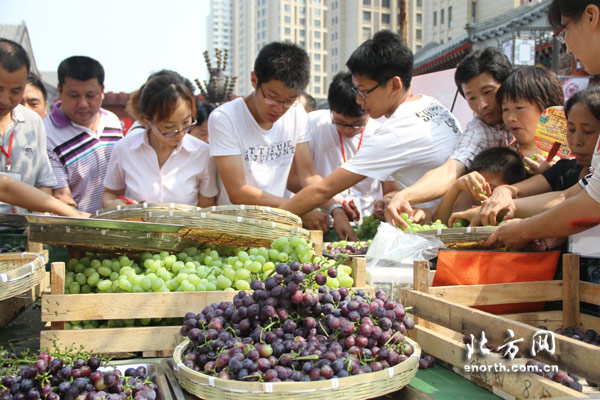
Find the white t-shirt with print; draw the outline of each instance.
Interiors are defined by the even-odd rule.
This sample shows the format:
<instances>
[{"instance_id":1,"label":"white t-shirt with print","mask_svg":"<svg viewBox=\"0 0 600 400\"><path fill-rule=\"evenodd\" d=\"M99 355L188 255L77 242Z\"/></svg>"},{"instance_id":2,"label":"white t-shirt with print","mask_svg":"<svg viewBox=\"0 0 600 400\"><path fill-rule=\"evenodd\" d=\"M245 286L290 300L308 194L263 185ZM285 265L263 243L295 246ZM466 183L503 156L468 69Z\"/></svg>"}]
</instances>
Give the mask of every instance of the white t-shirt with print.
<instances>
[{"instance_id":1,"label":"white t-shirt with print","mask_svg":"<svg viewBox=\"0 0 600 400\"><path fill-rule=\"evenodd\" d=\"M288 177L297 144L308 141L307 132L307 115L302 106L293 106L268 130L261 128L252 115L243 98L238 98L220 106L210 114L208 122L210 153L213 157L223 156L240 155L242 159L246 184L253 186L273 195L283 197L285 192ZM220 193L217 204L231 204L222 180L219 178Z\"/></svg>"},{"instance_id":2,"label":"white t-shirt with print","mask_svg":"<svg viewBox=\"0 0 600 400\"><path fill-rule=\"evenodd\" d=\"M330 110L317 110L308 114L308 131L310 138L309 144L317 172L324 178L340 167L343 163L353 157L364 144L369 141L381 124L370 118L365 126L361 144L361 134L359 133L350 138L340 137L335 125L332 123ZM378 179L367 178L336 196L345 200L353 200L363 217L372 214L374 201L382 197L381 183ZM344 151L342 154L342 142Z\"/></svg>"},{"instance_id":3,"label":"white t-shirt with print","mask_svg":"<svg viewBox=\"0 0 600 400\"><path fill-rule=\"evenodd\" d=\"M128 134L121 140L115 144L104 180L104 187L113 190L125 190L125 197L141 202L156 203L177 203L198 206L198 193L205 197L213 197L217 195L216 167L213 158L209 157L209 150L207 144L189 134L185 135L179 145L175 148L161 168L159 166L157 153L149 144L146 130L138 129Z\"/></svg>"},{"instance_id":4,"label":"white t-shirt with print","mask_svg":"<svg viewBox=\"0 0 600 400\"><path fill-rule=\"evenodd\" d=\"M600 137L599 137L592 160L591 166L593 170L593 173L587 184L586 188L588 195L594 199L595 201L600 203Z\"/></svg>"},{"instance_id":5,"label":"white t-shirt with print","mask_svg":"<svg viewBox=\"0 0 600 400\"><path fill-rule=\"evenodd\" d=\"M351 172L384 181L390 175L403 188L411 186L427 172L440 166L450 157L462 133L459 122L443 105L433 98L421 94L416 100L405 102L384 122L369 141L364 143L359 152L341 167ZM431 207L439 204L439 200L422 204L423 207Z\"/></svg>"}]
</instances>

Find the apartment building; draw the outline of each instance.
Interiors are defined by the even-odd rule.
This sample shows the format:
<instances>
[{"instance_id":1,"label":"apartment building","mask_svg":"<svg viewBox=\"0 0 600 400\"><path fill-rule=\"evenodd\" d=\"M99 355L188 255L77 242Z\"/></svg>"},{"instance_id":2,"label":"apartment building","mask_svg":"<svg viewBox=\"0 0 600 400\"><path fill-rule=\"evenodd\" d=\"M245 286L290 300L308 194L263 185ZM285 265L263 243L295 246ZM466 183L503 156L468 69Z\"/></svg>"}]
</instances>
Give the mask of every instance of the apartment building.
<instances>
[{"instance_id":1,"label":"apartment building","mask_svg":"<svg viewBox=\"0 0 600 400\"><path fill-rule=\"evenodd\" d=\"M231 76L233 73L233 65L231 57L233 46L234 25L233 24L233 0L210 0L210 13L207 17L206 29L207 45L211 58L214 59L214 49L228 50L230 56L225 74Z\"/></svg>"}]
</instances>

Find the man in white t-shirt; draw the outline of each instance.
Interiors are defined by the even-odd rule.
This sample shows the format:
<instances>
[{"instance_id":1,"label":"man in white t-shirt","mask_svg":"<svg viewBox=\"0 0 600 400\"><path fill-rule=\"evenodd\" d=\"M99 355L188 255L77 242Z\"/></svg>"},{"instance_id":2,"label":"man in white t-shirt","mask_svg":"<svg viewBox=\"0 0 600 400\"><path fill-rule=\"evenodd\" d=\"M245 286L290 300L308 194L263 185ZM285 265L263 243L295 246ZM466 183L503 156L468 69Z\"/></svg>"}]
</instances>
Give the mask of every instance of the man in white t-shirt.
<instances>
[{"instance_id":1,"label":"man in white t-shirt","mask_svg":"<svg viewBox=\"0 0 600 400\"><path fill-rule=\"evenodd\" d=\"M381 31L356 49L347 62L357 94L356 101L372 118L387 117L369 141L364 143L359 152L321 182L304 189L282 207L293 212L302 213L318 204L369 177L384 181L390 176L403 188L412 185L428 171L441 165L449 158L461 134L458 122L452 114L436 100L427 96L411 94L410 88L413 66L413 55L407 45L395 34L389 31ZM436 204L423 204L428 208Z\"/></svg>"},{"instance_id":2,"label":"man in white t-shirt","mask_svg":"<svg viewBox=\"0 0 600 400\"><path fill-rule=\"evenodd\" d=\"M404 212L413 215L414 211L410 205L433 200L444 195L458 178L469 170L470 164L474 157L482 151L492 147L507 147L513 140L512 135L502 122L501 108L496 99L496 91L512 71L511 63L500 49L490 47L470 54L460 63L455 72L455 82L460 93L467 101L475 116L467 125L466 129L457 144L450 158L440 166L429 171L413 185L395 194L385 210L386 219L396 222L404 226L406 223L399 215ZM472 188L474 197L477 190L483 191L485 187L485 182L479 182L480 188ZM383 209L387 202L383 202L375 207Z\"/></svg>"},{"instance_id":3,"label":"man in white t-shirt","mask_svg":"<svg viewBox=\"0 0 600 400\"><path fill-rule=\"evenodd\" d=\"M354 156L364 144L370 141L375 131L380 127L380 123L369 117L356 102L356 95L353 91L352 77L349 72L339 72L333 79L328 89L328 110L318 110L309 114L308 119L309 143L316 170L322 177L326 177ZM336 196L343 201L353 201L362 216L372 215L375 201L380 198L386 193L397 190L398 186L392 181L383 182L372 178L367 178Z\"/></svg>"},{"instance_id":4,"label":"man in white t-shirt","mask_svg":"<svg viewBox=\"0 0 600 400\"><path fill-rule=\"evenodd\" d=\"M300 94L308 84L310 63L307 53L296 45L289 42L272 42L261 49L255 61L254 70L251 74L251 81L255 90L246 97L236 99L217 108L210 114L208 125L211 156L215 157L219 178L220 193L217 204L248 204L278 207L287 200L284 196L288 174L293 162L298 173L299 185L303 187L322 179L316 172L310 153L306 128L307 114L297 101ZM305 225L312 229L329 230L329 217L314 208L301 212ZM337 233L345 235L353 232L346 217L343 231Z\"/></svg>"}]
</instances>

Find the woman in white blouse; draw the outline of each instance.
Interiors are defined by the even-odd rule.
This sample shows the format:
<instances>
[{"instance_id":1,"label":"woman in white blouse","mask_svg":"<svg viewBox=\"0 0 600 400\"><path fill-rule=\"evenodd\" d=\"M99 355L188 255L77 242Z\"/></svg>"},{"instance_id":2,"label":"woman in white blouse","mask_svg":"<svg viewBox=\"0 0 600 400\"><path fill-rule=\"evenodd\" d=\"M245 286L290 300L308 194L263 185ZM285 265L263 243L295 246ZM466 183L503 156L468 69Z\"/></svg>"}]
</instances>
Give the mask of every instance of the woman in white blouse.
<instances>
[{"instance_id":1,"label":"woman in white blouse","mask_svg":"<svg viewBox=\"0 0 600 400\"><path fill-rule=\"evenodd\" d=\"M108 208L119 205L143 202L154 203L178 203L205 207L214 205L218 193L215 163L209 155L209 148L207 144L187 133L195 126L195 103L193 95L182 79L173 74L169 74L156 77L147 82L142 90L139 107L144 116L145 129L132 132L116 144L112 154L104 183L105 188L102 200L103 207Z\"/></svg>"}]
</instances>

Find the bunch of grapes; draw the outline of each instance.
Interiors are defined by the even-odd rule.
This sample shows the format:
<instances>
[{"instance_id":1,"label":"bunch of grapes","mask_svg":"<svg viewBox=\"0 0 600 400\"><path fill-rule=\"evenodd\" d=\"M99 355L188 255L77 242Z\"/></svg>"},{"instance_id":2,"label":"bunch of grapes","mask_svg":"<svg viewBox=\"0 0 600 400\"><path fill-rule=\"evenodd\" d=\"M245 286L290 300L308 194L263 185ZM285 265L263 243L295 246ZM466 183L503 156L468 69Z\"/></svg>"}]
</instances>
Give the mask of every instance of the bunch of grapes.
<instances>
[{"instance_id":1,"label":"bunch of grapes","mask_svg":"<svg viewBox=\"0 0 600 400\"><path fill-rule=\"evenodd\" d=\"M534 360L529 360L526 364L530 369L530 371L540 376L542 376L552 380L572 389L577 391L582 392L583 389L578 377L561 370L554 372L548 372L552 370L547 364ZM589 381L591 385L595 385Z\"/></svg>"},{"instance_id":2,"label":"bunch of grapes","mask_svg":"<svg viewBox=\"0 0 600 400\"><path fill-rule=\"evenodd\" d=\"M290 261L310 262L315 254L311 243L301 238L295 237L289 238L283 237L273 241L271 249L263 248L240 249L222 248L213 246L205 249L189 248L177 254L170 254L164 251L157 254L143 253L136 262L125 255L118 258L105 258L91 253L80 259L69 259L65 281L65 291L69 294L87 293L158 292L187 291L248 290L252 279L263 280L275 269L276 263Z\"/></svg>"},{"instance_id":3,"label":"bunch of grapes","mask_svg":"<svg viewBox=\"0 0 600 400\"><path fill-rule=\"evenodd\" d=\"M373 239L381 222L382 221L378 219L371 215L363 218L362 223L358 229L354 229L356 233L361 240L366 240Z\"/></svg>"},{"instance_id":4,"label":"bunch of grapes","mask_svg":"<svg viewBox=\"0 0 600 400\"><path fill-rule=\"evenodd\" d=\"M10 244L9 243L5 243L1 248L0 246L0 253L6 253L19 252L23 252L27 249L24 245L14 246L14 247Z\"/></svg>"},{"instance_id":5,"label":"bunch of grapes","mask_svg":"<svg viewBox=\"0 0 600 400\"><path fill-rule=\"evenodd\" d=\"M600 335L595 331L591 329L584 331L580 328L571 327L567 327L565 330L560 328L556 330L556 333L561 334L576 340L582 341L589 344L593 344L600 347Z\"/></svg>"},{"instance_id":6,"label":"bunch of grapes","mask_svg":"<svg viewBox=\"0 0 600 400\"><path fill-rule=\"evenodd\" d=\"M289 265L282 263L277 265L275 274L264 282L252 281L252 295L240 290L232 302L223 302L205 307L199 314L188 313L180 332L192 342L183 357L184 365L196 371L226 379L272 382L289 381L306 381L338 378L377 371L396 365L410 357L414 350L404 337L405 330L414 328L414 322L406 317L406 311L402 304L388 300L384 292L378 291L372 300L361 289L352 294L347 288L331 289L327 284L328 279L336 276L337 270L316 268L314 264L293 262ZM317 292L310 290L315 283L319 286Z\"/></svg>"},{"instance_id":7,"label":"bunch of grapes","mask_svg":"<svg viewBox=\"0 0 600 400\"><path fill-rule=\"evenodd\" d=\"M424 354L421 354L421 356L419 360L419 369L427 369L432 367L436 364L436 360L433 356Z\"/></svg>"},{"instance_id":8,"label":"bunch of grapes","mask_svg":"<svg viewBox=\"0 0 600 400\"><path fill-rule=\"evenodd\" d=\"M349 242L345 241L333 242L327 245L323 250L323 255L328 258L337 259L339 258L340 254L351 255L363 255L367 253L369 247L373 240L367 240L369 241L355 242Z\"/></svg>"},{"instance_id":9,"label":"bunch of grapes","mask_svg":"<svg viewBox=\"0 0 600 400\"><path fill-rule=\"evenodd\" d=\"M397 224L397 227L405 231L410 232L426 231L433 230L442 229L446 229L449 227L442 223L439 219L429 224L422 225L414 222L407 213L401 213L401 217L408 225L408 227L403 227Z\"/></svg>"},{"instance_id":10,"label":"bunch of grapes","mask_svg":"<svg viewBox=\"0 0 600 400\"><path fill-rule=\"evenodd\" d=\"M41 352L36 360L32 365L24 366L15 374L4 374L0 381L0 400L36 400L40 399L53 400L124 400L124 398L142 400L156 400L158 386L152 380L148 378L146 368L141 366L136 369L131 368L125 371L124 377L119 370L104 372L98 370L101 363L98 358L92 357L87 360L78 359L71 365L64 364L60 358L52 358L49 353Z\"/></svg>"}]
</instances>

